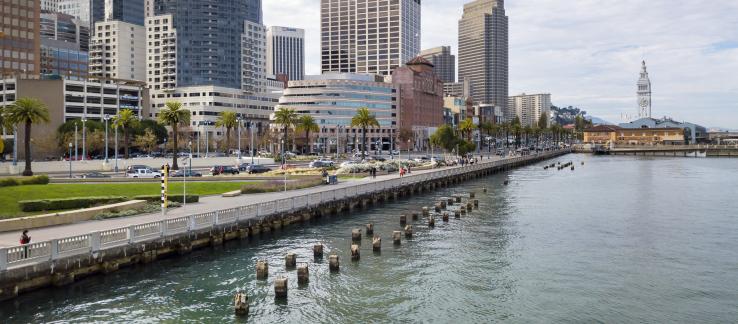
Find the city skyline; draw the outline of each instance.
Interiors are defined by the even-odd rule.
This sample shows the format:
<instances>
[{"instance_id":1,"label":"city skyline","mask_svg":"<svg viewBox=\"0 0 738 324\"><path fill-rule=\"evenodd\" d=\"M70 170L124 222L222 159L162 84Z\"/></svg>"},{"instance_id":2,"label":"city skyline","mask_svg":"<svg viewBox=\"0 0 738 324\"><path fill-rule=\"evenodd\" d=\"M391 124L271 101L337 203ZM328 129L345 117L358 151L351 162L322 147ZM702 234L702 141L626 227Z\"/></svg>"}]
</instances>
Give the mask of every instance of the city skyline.
<instances>
[{"instance_id":1,"label":"city skyline","mask_svg":"<svg viewBox=\"0 0 738 324\"><path fill-rule=\"evenodd\" d=\"M623 122L621 115L637 116L636 87L642 59L647 60L653 84L653 116L657 118L667 115L676 119L694 121L709 127L738 128L738 114L731 114L738 106L732 96L738 88L731 73L738 68L738 31L731 27L736 19L724 14L738 10L738 4L726 0L707 3L689 3L676 5L670 1L660 0L643 3L632 0L625 3L592 3L581 0L569 4L551 1L507 1L505 5L510 21L510 94L544 92L551 93L554 105L578 106L593 115L614 123ZM290 26L306 29L306 73L313 74L320 72L320 27L319 0L288 0L277 2L264 2L265 25L279 25L281 21L291 21ZM453 54L458 55L457 27L466 0L426 0L422 6L422 48L451 45ZM613 37L613 27L621 30Z\"/></svg>"}]
</instances>

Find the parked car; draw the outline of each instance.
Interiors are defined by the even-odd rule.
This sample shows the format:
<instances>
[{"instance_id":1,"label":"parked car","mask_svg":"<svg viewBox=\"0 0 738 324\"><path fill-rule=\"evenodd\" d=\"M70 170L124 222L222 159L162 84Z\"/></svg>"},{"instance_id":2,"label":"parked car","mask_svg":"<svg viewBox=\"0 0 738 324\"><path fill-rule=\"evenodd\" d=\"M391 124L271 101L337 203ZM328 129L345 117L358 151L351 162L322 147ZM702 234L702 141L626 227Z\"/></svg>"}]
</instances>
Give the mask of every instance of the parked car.
<instances>
[{"instance_id":1,"label":"parked car","mask_svg":"<svg viewBox=\"0 0 738 324\"><path fill-rule=\"evenodd\" d=\"M161 173L152 171L153 170L147 169L137 169L130 172L128 172L127 175L128 178L161 178Z\"/></svg>"},{"instance_id":2,"label":"parked car","mask_svg":"<svg viewBox=\"0 0 738 324\"><path fill-rule=\"evenodd\" d=\"M236 175L240 173L238 169L232 166L214 166L211 170L211 174L214 176L226 174Z\"/></svg>"},{"instance_id":3,"label":"parked car","mask_svg":"<svg viewBox=\"0 0 738 324\"><path fill-rule=\"evenodd\" d=\"M127 172L130 173L136 170L145 169L152 171L154 171L153 169L148 166L144 165L131 165L127 167Z\"/></svg>"},{"instance_id":4,"label":"parked car","mask_svg":"<svg viewBox=\"0 0 738 324\"><path fill-rule=\"evenodd\" d=\"M351 167L351 166L359 164L359 162L355 161L346 161L340 164L341 169L342 168L344 168Z\"/></svg>"},{"instance_id":5,"label":"parked car","mask_svg":"<svg viewBox=\"0 0 738 324\"><path fill-rule=\"evenodd\" d=\"M249 163L241 163L241 164L237 166L238 170L241 172L242 172L246 171L248 167L251 164Z\"/></svg>"},{"instance_id":6,"label":"parked car","mask_svg":"<svg viewBox=\"0 0 738 324\"><path fill-rule=\"evenodd\" d=\"M245 171L249 174L254 174L265 173L271 171L271 169L265 166L261 165L249 165L246 169Z\"/></svg>"},{"instance_id":7,"label":"parked car","mask_svg":"<svg viewBox=\"0 0 738 324\"><path fill-rule=\"evenodd\" d=\"M420 163L429 162L431 159L429 157L425 156L420 156L422 157L417 157L413 159L416 162Z\"/></svg>"},{"instance_id":8,"label":"parked car","mask_svg":"<svg viewBox=\"0 0 738 324\"><path fill-rule=\"evenodd\" d=\"M387 160L383 157L379 156L370 156L372 157L368 157L367 160L371 161L384 162Z\"/></svg>"},{"instance_id":9,"label":"parked car","mask_svg":"<svg viewBox=\"0 0 738 324\"><path fill-rule=\"evenodd\" d=\"M327 161L317 160L313 160L309 165L310 168L324 168L332 166L332 163L328 163Z\"/></svg>"},{"instance_id":10,"label":"parked car","mask_svg":"<svg viewBox=\"0 0 738 324\"><path fill-rule=\"evenodd\" d=\"M170 177L176 177L174 178L181 177L202 177L202 174L196 171L191 170L187 169L186 171L184 170L180 170L171 173Z\"/></svg>"},{"instance_id":11,"label":"parked car","mask_svg":"<svg viewBox=\"0 0 738 324\"><path fill-rule=\"evenodd\" d=\"M89 172L91 173L86 173L78 176L76 177L84 179L101 178L111 178L111 176L98 172Z\"/></svg>"}]
</instances>

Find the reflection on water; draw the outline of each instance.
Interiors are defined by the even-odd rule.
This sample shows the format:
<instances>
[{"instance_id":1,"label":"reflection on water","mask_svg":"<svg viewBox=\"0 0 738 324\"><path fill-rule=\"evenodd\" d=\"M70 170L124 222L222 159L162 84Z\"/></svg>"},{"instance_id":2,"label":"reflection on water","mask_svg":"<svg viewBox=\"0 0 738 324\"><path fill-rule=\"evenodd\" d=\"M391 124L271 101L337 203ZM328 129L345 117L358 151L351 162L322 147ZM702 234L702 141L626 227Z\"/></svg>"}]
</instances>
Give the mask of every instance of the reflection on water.
<instances>
[{"instance_id":1,"label":"reflection on water","mask_svg":"<svg viewBox=\"0 0 738 324\"><path fill-rule=\"evenodd\" d=\"M571 155L559 160L575 162L576 171L543 170L540 164L392 203L368 211L317 220L309 227L295 226L272 235L198 251L184 257L165 260L83 280L68 287L37 291L0 305L0 317L10 322L79 322L102 321L131 322L231 322L235 319L231 305L233 293L240 288L248 293L251 303L250 322L500 322L735 322L738 318L738 289L738 222L735 218L738 171L736 160L704 159L652 159ZM392 245L391 232L400 229L399 215L431 205L437 198L475 190L481 209L445 224L437 217L435 229L428 228L423 221L414 222L415 236L398 247ZM375 223L375 233L383 238L382 254L372 253L370 237L363 235L360 262L350 262L351 228L362 228L365 223ZM296 270L284 272L284 254L297 252L299 262L310 263L310 283L306 288L297 286ZM319 242L326 244L325 257L333 250L341 256L341 273L330 274L326 260L313 260L312 245ZM275 304L272 281L279 273L289 276L289 300ZM255 263L259 258L270 261L270 280L255 281ZM509 186L501 185L506 178L512 180Z\"/></svg>"}]
</instances>

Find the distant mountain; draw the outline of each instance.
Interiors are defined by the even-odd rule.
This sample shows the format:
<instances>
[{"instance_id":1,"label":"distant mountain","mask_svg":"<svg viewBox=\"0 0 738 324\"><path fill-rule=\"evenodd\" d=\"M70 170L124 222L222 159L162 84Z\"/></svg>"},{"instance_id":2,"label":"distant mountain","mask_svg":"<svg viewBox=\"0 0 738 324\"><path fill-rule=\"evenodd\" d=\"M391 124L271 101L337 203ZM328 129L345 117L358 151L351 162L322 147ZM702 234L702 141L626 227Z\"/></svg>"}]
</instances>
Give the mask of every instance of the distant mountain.
<instances>
[{"instance_id":1,"label":"distant mountain","mask_svg":"<svg viewBox=\"0 0 738 324\"><path fill-rule=\"evenodd\" d=\"M597 124L604 125L616 125L614 124L601 118L590 116L588 116L584 118L586 118L592 122L592 124L599 125Z\"/></svg>"},{"instance_id":2,"label":"distant mountain","mask_svg":"<svg viewBox=\"0 0 738 324\"><path fill-rule=\"evenodd\" d=\"M551 109L551 119L556 123L560 125L565 125L574 124L577 116L581 116L586 118L587 112L577 107L570 106L566 107L560 107L552 105Z\"/></svg>"}]
</instances>

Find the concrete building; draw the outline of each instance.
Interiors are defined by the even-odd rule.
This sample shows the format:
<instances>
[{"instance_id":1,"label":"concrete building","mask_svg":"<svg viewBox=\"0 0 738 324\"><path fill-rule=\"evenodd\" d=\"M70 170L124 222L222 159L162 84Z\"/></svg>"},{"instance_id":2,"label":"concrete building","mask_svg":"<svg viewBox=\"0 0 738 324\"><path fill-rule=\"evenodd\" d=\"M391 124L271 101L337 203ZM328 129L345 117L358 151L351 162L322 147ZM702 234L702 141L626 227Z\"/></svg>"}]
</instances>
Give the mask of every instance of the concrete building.
<instances>
[{"instance_id":1,"label":"concrete building","mask_svg":"<svg viewBox=\"0 0 738 324\"><path fill-rule=\"evenodd\" d=\"M341 152L348 152L360 146L361 140L361 129L351 128L351 120L356 114L359 108L366 107L374 114L380 124L379 128L368 129L367 140L370 146L365 151L375 150L379 148L386 150L390 149L397 127L398 109L398 94L392 84L383 82L382 78L372 75L364 74L326 73L322 75L306 76L305 80L289 81L288 85L279 101L278 109L282 107L296 110L298 114L313 116L320 127L320 132L316 136L316 140L311 142L311 148L320 150L336 152L336 142ZM382 143L378 148L377 143Z\"/></svg>"},{"instance_id":2,"label":"concrete building","mask_svg":"<svg viewBox=\"0 0 738 324\"><path fill-rule=\"evenodd\" d=\"M45 12L40 15L40 36L42 40L46 40L55 41L52 43L69 43L69 48L74 48L80 51L89 52L90 31L85 22L67 14L59 13L53 13Z\"/></svg>"},{"instance_id":3,"label":"concrete building","mask_svg":"<svg viewBox=\"0 0 738 324\"><path fill-rule=\"evenodd\" d=\"M640 77L637 84L638 89L637 94L638 98L639 114L639 118L651 118L652 99L651 84L646 65L645 61L643 61L641 70Z\"/></svg>"},{"instance_id":4,"label":"concrete building","mask_svg":"<svg viewBox=\"0 0 738 324\"><path fill-rule=\"evenodd\" d=\"M0 0L0 12L2 13L0 21L0 78L9 75L25 77L39 75L40 69L40 1Z\"/></svg>"},{"instance_id":5,"label":"concrete building","mask_svg":"<svg viewBox=\"0 0 738 324\"><path fill-rule=\"evenodd\" d=\"M57 7L58 12L70 15L84 22L88 28L91 28L95 21L102 21L105 17L105 0L59 0Z\"/></svg>"},{"instance_id":6,"label":"concrete building","mask_svg":"<svg viewBox=\"0 0 738 324\"><path fill-rule=\"evenodd\" d=\"M615 145L680 145L685 143L685 130L681 128L664 127L662 128L653 128L631 129L608 125L601 125L585 129L583 142L586 144Z\"/></svg>"},{"instance_id":7,"label":"concrete building","mask_svg":"<svg viewBox=\"0 0 738 324\"><path fill-rule=\"evenodd\" d=\"M59 4L60 0L41 0L41 11L44 12L58 12L59 8Z\"/></svg>"},{"instance_id":8,"label":"concrete building","mask_svg":"<svg viewBox=\"0 0 738 324\"><path fill-rule=\"evenodd\" d=\"M59 126L68 120L82 119L102 121L105 115L113 116L123 109L131 109L140 117L148 115L148 91L143 83L121 83L101 84L97 82L78 80L59 79L51 80L20 79L13 78L0 81L0 106L6 106L12 104L18 98L25 97L36 98L45 104L49 110L51 122L32 128L32 152L34 160L42 160L48 157L56 159L67 150L65 146L60 149L56 132ZM19 136L19 148L23 145L23 136ZM21 149L18 155L22 155Z\"/></svg>"},{"instance_id":9,"label":"concrete building","mask_svg":"<svg viewBox=\"0 0 738 324\"><path fill-rule=\"evenodd\" d=\"M145 22L146 7L145 0L105 0L104 11L104 21L120 21L140 26L144 26ZM99 20L95 20L92 24L99 22Z\"/></svg>"},{"instance_id":10,"label":"concrete building","mask_svg":"<svg viewBox=\"0 0 738 324\"><path fill-rule=\"evenodd\" d=\"M471 85L470 81L468 77L459 82L444 83L444 96L458 97L462 97L466 98L471 97Z\"/></svg>"},{"instance_id":11,"label":"concrete building","mask_svg":"<svg viewBox=\"0 0 738 324\"><path fill-rule=\"evenodd\" d=\"M539 127L538 123L543 113L550 117L551 98L551 94L537 94L527 95L524 93L520 95L509 97L508 108L515 113L513 119L516 115L520 120L522 126ZM547 118L547 127L550 122L550 118Z\"/></svg>"},{"instance_id":12,"label":"concrete building","mask_svg":"<svg viewBox=\"0 0 738 324\"><path fill-rule=\"evenodd\" d=\"M504 122L504 113L501 107L491 105L487 104L480 104L473 107L474 111L474 115L477 119L479 123L485 123L500 124Z\"/></svg>"},{"instance_id":13,"label":"concrete building","mask_svg":"<svg viewBox=\"0 0 738 324\"><path fill-rule=\"evenodd\" d=\"M734 131L708 131L708 136L710 143L720 145L734 145L738 144L738 132Z\"/></svg>"},{"instance_id":14,"label":"concrete building","mask_svg":"<svg viewBox=\"0 0 738 324\"><path fill-rule=\"evenodd\" d=\"M267 61L267 74L272 75L282 74L287 75L290 80L303 80L305 73L305 33L304 29L286 27L272 26L267 29L267 47L266 51Z\"/></svg>"},{"instance_id":15,"label":"concrete building","mask_svg":"<svg viewBox=\"0 0 738 324\"><path fill-rule=\"evenodd\" d=\"M57 0L56 11L67 14L86 22L88 28L92 28L95 23L102 21L116 20L143 26L145 21L145 0Z\"/></svg>"},{"instance_id":16,"label":"concrete building","mask_svg":"<svg viewBox=\"0 0 738 324\"><path fill-rule=\"evenodd\" d=\"M459 24L459 50L458 54L459 66L458 75L459 79L469 78L471 86L471 95L475 103L482 104L489 104L501 107L505 113L506 120L512 120L515 114L508 106L508 18L505 13L504 0L476 0L464 5L464 12Z\"/></svg>"},{"instance_id":17,"label":"concrete building","mask_svg":"<svg viewBox=\"0 0 738 324\"><path fill-rule=\"evenodd\" d=\"M242 45L246 21L262 25L261 0L238 0L219 2L215 5L205 5L198 1L159 0L155 2L155 16L149 17L146 23L149 66L153 73L149 73L148 77L154 89L207 85L237 89L242 88L244 77L242 73L243 56ZM161 66L166 61L167 67Z\"/></svg>"},{"instance_id":18,"label":"concrete building","mask_svg":"<svg viewBox=\"0 0 738 324\"><path fill-rule=\"evenodd\" d=\"M447 124L455 127L459 125L461 121L474 116L474 106L471 98L455 97L451 97L447 96L443 98L444 102L444 108L449 110L451 118L449 123L447 120Z\"/></svg>"},{"instance_id":19,"label":"concrete building","mask_svg":"<svg viewBox=\"0 0 738 324\"><path fill-rule=\"evenodd\" d=\"M146 30L144 26L138 25L116 20L116 21L95 22L90 53L90 75L95 78L116 79L146 81Z\"/></svg>"},{"instance_id":20,"label":"concrete building","mask_svg":"<svg viewBox=\"0 0 738 324\"><path fill-rule=\"evenodd\" d=\"M40 15L40 36L41 40L40 57L40 74L45 77L58 77L71 78L79 80L87 78L88 74L88 57L90 32L85 22L66 14L51 12L45 12Z\"/></svg>"},{"instance_id":21,"label":"concrete building","mask_svg":"<svg viewBox=\"0 0 738 324\"><path fill-rule=\"evenodd\" d=\"M416 57L404 66L396 68L392 74L391 81L399 93L400 109L398 121L398 128L413 131L415 140L414 148L423 149L429 145L429 136L434 133L436 128L444 124L443 115L444 104L443 83L429 61L420 57Z\"/></svg>"},{"instance_id":22,"label":"concrete building","mask_svg":"<svg viewBox=\"0 0 738 324\"><path fill-rule=\"evenodd\" d=\"M241 40L241 49L242 55L241 62L241 68L242 80L241 89L246 93L251 95L266 92L267 61L266 36L266 29L262 24L249 21L244 21L244 28Z\"/></svg>"},{"instance_id":23,"label":"concrete building","mask_svg":"<svg viewBox=\"0 0 738 324\"><path fill-rule=\"evenodd\" d=\"M434 65L434 69L441 80L445 83L455 83L456 79L456 60L455 56L451 54L451 46L442 46L424 50L420 52L419 56L427 60Z\"/></svg>"},{"instance_id":24,"label":"concrete building","mask_svg":"<svg viewBox=\"0 0 738 324\"><path fill-rule=\"evenodd\" d=\"M619 127L627 129L643 129L666 128L679 128L685 130L685 140L687 144L709 143L709 138L708 133L705 127L695 124L687 122L679 122L669 118L665 117L661 119L647 118L643 118L627 123L620 124Z\"/></svg>"},{"instance_id":25,"label":"concrete building","mask_svg":"<svg viewBox=\"0 0 738 324\"><path fill-rule=\"evenodd\" d=\"M421 26L421 0L321 0L321 58L322 72L366 73L390 75L393 69L414 58L420 52Z\"/></svg>"},{"instance_id":26,"label":"concrete building","mask_svg":"<svg viewBox=\"0 0 738 324\"><path fill-rule=\"evenodd\" d=\"M192 86L151 92L151 102L149 118L158 118L159 110L163 108L167 102L172 101L180 102L184 109L190 110L192 114L190 127L181 131L189 134L194 146L199 137L203 146L207 138L211 141L223 138L225 134L222 128L215 127L215 123L220 113L226 111L234 111L242 120L242 139L246 138L245 130L253 124L255 135L262 135L268 128L269 118L278 102L278 97L244 95L243 90L224 87L210 86ZM219 148L211 146L209 151L214 152ZM201 151L205 151L204 145ZM242 149L247 149L244 145Z\"/></svg>"}]
</instances>

